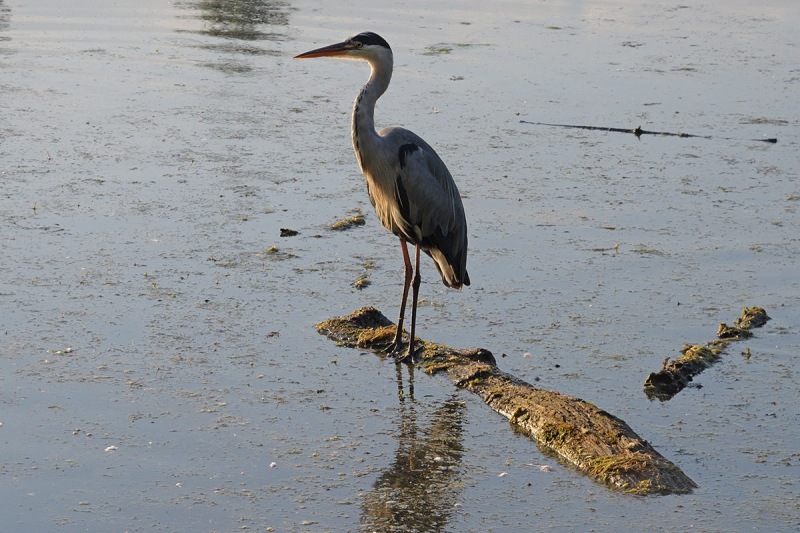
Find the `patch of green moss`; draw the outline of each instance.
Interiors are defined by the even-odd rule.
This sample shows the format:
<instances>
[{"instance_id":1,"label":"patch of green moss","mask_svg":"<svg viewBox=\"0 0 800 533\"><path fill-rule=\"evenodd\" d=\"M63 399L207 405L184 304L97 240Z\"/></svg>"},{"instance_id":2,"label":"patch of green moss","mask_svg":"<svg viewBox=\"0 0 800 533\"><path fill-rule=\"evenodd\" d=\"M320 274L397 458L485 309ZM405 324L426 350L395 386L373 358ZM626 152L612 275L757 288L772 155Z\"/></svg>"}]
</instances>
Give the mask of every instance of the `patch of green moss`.
<instances>
[{"instance_id":1,"label":"patch of green moss","mask_svg":"<svg viewBox=\"0 0 800 533\"><path fill-rule=\"evenodd\" d=\"M627 456L623 456L611 455L595 458L588 467L589 474L596 479L604 483L611 484L615 478L627 474L637 474L642 475L648 470L649 462L647 458L637 454ZM627 484L622 486L623 490L633 493L644 494L650 493L652 489L652 482L648 479L644 479L633 486Z\"/></svg>"},{"instance_id":2,"label":"patch of green moss","mask_svg":"<svg viewBox=\"0 0 800 533\"><path fill-rule=\"evenodd\" d=\"M655 465L651 458L641 454L634 454L626 456L611 455L597 458L591 461L587 470L589 474L599 481L608 484L616 484L621 476L629 477L634 476L642 479L634 484L626 483L619 487L628 493L640 495L647 495L656 493L671 494L691 492L692 488L697 485L686 477L686 484L683 488L667 485L663 485L653 481L650 470L658 470L659 475L672 472L681 476L685 476L676 466L670 463Z\"/></svg>"},{"instance_id":3,"label":"patch of green moss","mask_svg":"<svg viewBox=\"0 0 800 533\"><path fill-rule=\"evenodd\" d=\"M524 419L528 419L528 410L523 407L517 407L513 412L509 420L513 424L518 424Z\"/></svg>"},{"instance_id":4,"label":"patch of green moss","mask_svg":"<svg viewBox=\"0 0 800 533\"><path fill-rule=\"evenodd\" d=\"M682 350L683 356L677 361L686 362L700 362L709 367L715 359L716 360L723 349L725 345L685 345Z\"/></svg>"},{"instance_id":5,"label":"patch of green moss","mask_svg":"<svg viewBox=\"0 0 800 533\"><path fill-rule=\"evenodd\" d=\"M762 307L752 306L754 307L744 307L741 316L734 321L734 325L739 328L745 329L749 329L763 326L770 318Z\"/></svg>"},{"instance_id":6,"label":"patch of green moss","mask_svg":"<svg viewBox=\"0 0 800 533\"><path fill-rule=\"evenodd\" d=\"M723 339L738 340L751 337L754 334L748 329L733 326L729 326L725 323L720 323L717 333L717 338Z\"/></svg>"},{"instance_id":7,"label":"patch of green moss","mask_svg":"<svg viewBox=\"0 0 800 533\"><path fill-rule=\"evenodd\" d=\"M381 347L390 343L393 341L396 331L396 327L391 325L373 329L365 329L353 328L357 335L356 346L363 348L372 348Z\"/></svg>"},{"instance_id":8,"label":"patch of green moss","mask_svg":"<svg viewBox=\"0 0 800 533\"><path fill-rule=\"evenodd\" d=\"M563 424L556 424L544 423L541 429L541 438L546 445L553 446L558 446L563 444L569 437L574 430L574 426L565 423Z\"/></svg>"},{"instance_id":9,"label":"patch of green moss","mask_svg":"<svg viewBox=\"0 0 800 533\"><path fill-rule=\"evenodd\" d=\"M369 286L371 282L366 274L361 274L353 283L353 285L356 289L361 290Z\"/></svg>"},{"instance_id":10,"label":"patch of green moss","mask_svg":"<svg viewBox=\"0 0 800 533\"><path fill-rule=\"evenodd\" d=\"M365 225L365 220L363 214L358 213L350 217L334 222L330 227L331 230L342 231L349 229L355 226Z\"/></svg>"}]
</instances>

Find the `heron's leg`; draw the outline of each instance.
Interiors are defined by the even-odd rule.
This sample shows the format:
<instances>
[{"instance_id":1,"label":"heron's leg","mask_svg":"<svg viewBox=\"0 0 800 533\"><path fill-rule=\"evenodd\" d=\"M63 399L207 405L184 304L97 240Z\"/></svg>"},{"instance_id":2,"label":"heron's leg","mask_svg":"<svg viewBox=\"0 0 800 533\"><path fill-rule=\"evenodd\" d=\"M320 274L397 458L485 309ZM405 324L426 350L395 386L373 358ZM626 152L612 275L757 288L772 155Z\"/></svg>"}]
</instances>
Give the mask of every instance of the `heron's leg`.
<instances>
[{"instance_id":1,"label":"heron's leg","mask_svg":"<svg viewBox=\"0 0 800 533\"><path fill-rule=\"evenodd\" d=\"M415 245L415 270L413 280L412 307L411 312L411 326L408 352L399 362L409 362L413 363L415 359L415 351L414 347L415 341L415 328L418 294L421 281L421 277L419 271L420 253L420 249L419 245Z\"/></svg>"},{"instance_id":2,"label":"heron's leg","mask_svg":"<svg viewBox=\"0 0 800 533\"><path fill-rule=\"evenodd\" d=\"M404 285L401 304L400 308L400 312L395 335L393 342L388 346L387 351L392 354L396 354L402 346L402 336L405 310L408 293L412 278L412 266L407 247L406 241L401 238L401 249L403 254L405 273Z\"/></svg>"}]
</instances>

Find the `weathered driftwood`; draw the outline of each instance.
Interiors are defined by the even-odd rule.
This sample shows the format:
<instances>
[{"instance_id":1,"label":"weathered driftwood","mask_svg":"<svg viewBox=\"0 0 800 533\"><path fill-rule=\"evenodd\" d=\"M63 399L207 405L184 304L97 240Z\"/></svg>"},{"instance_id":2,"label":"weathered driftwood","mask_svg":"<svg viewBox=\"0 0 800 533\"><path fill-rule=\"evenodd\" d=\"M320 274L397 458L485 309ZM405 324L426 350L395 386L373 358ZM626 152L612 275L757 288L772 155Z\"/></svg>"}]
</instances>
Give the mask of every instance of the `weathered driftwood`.
<instances>
[{"instance_id":1,"label":"weathered driftwood","mask_svg":"<svg viewBox=\"0 0 800 533\"><path fill-rule=\"evenodd\" d=\"M717 333L718 338L703 345L692 345L686 344L681 351L683 355L676 360L665 359L659 372L652 373L645 379L644 390L648 398L666 401L685 388L697 374L714 364L730 342L747 338L752 336L751 328L763 326L770 318L764 309L759 307L745 307L741 316L734 321L734 326L729 326L723 322L719 325Z\"/></svg>"},{"instance_id":2,"label":"weathered driftwood","mask_svg":"<svg viewBox=\"0 0 800 533\"><path fill-rule=\"evenodd\" d=\"M483 349L459 350L417 339L421 348L420 365L429 374L445 373L457 386L477 394L494 410L507 418L513 426L594 479L616 489L637 494L666 494L691 492L697 485L676 466L662 456L646 441L641 438L622 420L585 401L556 392L539 389L499 369L491 352ZM344 345L378 351L392 341L395 325L374 308L364 308L347 316L328 320L316 325L319 332Z\"/></svg>"}]
</instances>

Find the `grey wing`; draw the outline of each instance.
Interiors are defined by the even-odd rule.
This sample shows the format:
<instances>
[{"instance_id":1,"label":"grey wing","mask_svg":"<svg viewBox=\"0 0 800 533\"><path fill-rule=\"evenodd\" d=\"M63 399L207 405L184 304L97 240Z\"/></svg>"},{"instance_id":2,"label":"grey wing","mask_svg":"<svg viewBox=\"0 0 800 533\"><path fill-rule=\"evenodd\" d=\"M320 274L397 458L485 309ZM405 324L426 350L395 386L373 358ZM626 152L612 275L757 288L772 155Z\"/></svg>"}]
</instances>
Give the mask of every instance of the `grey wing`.
<instances>
[{"instance_id":1,"label":"grey wing","mask_svg":"<svg viewBox=\"0 0 800 533\"><path fill-rule=\"evenodd\" d=\"M398 135L397 152L396 197L405 223L401 230L407 240L420 246L434 261L445 285L456 288L470 283L466 269L467 249L467 223L459 191L450 173L441 159L429 145L412 133L402 130L403 136Z\"/></svg>"}]
</instances>

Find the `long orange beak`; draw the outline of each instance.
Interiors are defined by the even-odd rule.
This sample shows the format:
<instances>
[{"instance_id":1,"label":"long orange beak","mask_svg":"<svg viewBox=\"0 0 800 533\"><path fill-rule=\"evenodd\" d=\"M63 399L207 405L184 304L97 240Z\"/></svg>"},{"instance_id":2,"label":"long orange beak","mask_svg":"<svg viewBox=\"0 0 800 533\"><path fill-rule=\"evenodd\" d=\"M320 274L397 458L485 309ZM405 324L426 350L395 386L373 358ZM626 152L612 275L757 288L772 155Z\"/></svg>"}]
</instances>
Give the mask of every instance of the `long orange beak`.
<instances>
[{"instance_id":1,"label":"long orange beak","mask_svg":"<svg viewBox=\"0 0 800 533\"><path fill-rule=\"evenodd\" d=\"M348 51L352 49L352 45L345 41L345 42L338 43L312 50L295 56L296 59L324 57L332 57L346 55Z\"/></svg>"}]
</instances>

